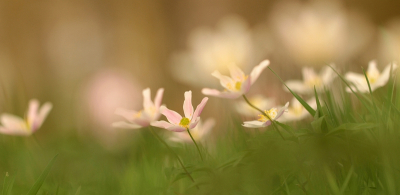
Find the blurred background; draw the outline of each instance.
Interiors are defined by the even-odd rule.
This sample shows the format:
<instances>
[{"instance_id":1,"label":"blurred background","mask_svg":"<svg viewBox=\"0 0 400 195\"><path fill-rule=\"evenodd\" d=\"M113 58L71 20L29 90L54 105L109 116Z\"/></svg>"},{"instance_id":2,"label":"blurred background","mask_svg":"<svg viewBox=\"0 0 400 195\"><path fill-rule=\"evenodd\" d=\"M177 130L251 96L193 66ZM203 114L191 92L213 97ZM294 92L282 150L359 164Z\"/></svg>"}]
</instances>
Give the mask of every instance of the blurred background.
<instances>
[{"instance_id":1,"label":"blurred background","mask_svg":"<svg viewBox=\"0 0 400 195\"><path fill-rule=\"evenodd\" d=\"M23 116L30 98L38 98L41 102L50 101L55 105L43 127L35 134L39 140L76 132L83 137L92 136L107 148L115 148L131 131L111 129L111 123L122 119L113 114L117 107L140 110L142 106L142 90L150 86L154 97L156 89L165 87L164 102L171 109L181 111L184 91L193 90L193 104L198 104L203 97L200 90L204 87L220 87L218 80L211 76L211 72L216 69L227 74L227 65L234 63L249 73L253 67L265 59L271 60L271 67L285 80L290 78L301 79L300 67L309 66L317 69L333 61L342 70L360 70L360 66L367 67L368 61L377 58L380 69L394 60L400 61L400 2L392 0L370 1L357 0L343 1L305 1L225 0L201 1L155 0L147 1L135 0L122 2L85 0L81 1L37 1L29 3L22 1L0 1L0 112L7 112ZM282 89L282 85L269 70L265 70L249 94L273 97L281 104L291 99L290 95ZM204 114L204 118L224 116L231 102L211 97ZM220 112L212 112L221 107Z\"/></svg>"}]
</instances>

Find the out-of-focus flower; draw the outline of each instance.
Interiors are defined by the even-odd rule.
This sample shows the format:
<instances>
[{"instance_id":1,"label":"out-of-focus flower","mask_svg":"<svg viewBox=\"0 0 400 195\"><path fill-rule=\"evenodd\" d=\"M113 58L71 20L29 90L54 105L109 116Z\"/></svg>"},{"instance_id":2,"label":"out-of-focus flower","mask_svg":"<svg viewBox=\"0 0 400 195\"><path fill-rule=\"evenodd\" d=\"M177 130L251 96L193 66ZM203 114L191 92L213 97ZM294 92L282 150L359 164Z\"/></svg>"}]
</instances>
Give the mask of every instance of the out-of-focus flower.
<instances>
[{"instance_id":1,"label":"out-of-focus flower","mask_svg":"<svg viewBox=\"0 0 400 195\"><path fill-rule=\"evenodd\" d=\"M195 140L196 141L203 141L206 136L207 136L214 126L215 124L215 120L211 118L204 121L204 122L200 120L196 127L190 130L191 134ZM170 140L176 142L180 142L193 143L193 142L189 134L184 132L175 132L177 133L173 133L172 138L171 136Z\"/></svg>"},{"instance_id":2,"label":"out-of-focus flower","mask_svg":"<svg viewBox=\"0 0 400 195\"><path fill-rule=\"evenodd\" d=\"M302 120L303 119L309 115L308 111L304 108L302 104L295 98L294 97L291 101L291 105L288 109L288 112L283 115L282 116L279 120L281 122L286 122ZM315 98L312 98L306 102L314 109L317 107L316 101Z\"/></svg>"},{"instance_id":3,"label":"out-of-focus flower","mask_svg":"<svg viewBox=\"0 0 400 195\"><path fill-rule=\"evenodd\" d=\"M183 82L199 86L202 86L206 84L210 85L214 84L209 80L209 74L216 69L223 73L228 72L228 65L235 64L242 69L247 70L254 60L252 58L254 47L252 39L252 33L248 28L246 22L241 18L237 16L229 16L220 20L215 30L206 27L202 27L194 30L189 37L188 44L189 48L188 51L175 54L172 59L172 72L176 78Z\"/></svg>"},{"instance_id":4,"label":"out-of-focus flower","mask_svg":"<svg viewBox=\"0 0 400 195\"><path fill-rule=\"evenodd\" d=\"M263 60L258 66L254 67L250 75L245 75L241 69L234 65L230 66L229 69L231 77L224 76L217 70L212 73L212 75L220 80L220 84L225 88L225 91L219 91L215 89L211 89L207 88L202 89L202 93L206 95L214 96L218 97L225 98L235 99L248 92L250 88L258 78L261 73L269 64L269 60Z\"/></svg>"},{"instance_id":5,"label":"out-of-focus flower","mask_svg":"<svg viewBox=\"0 0 400 195\"><path fill-rule=\"evenodd\" d=\"M273 108L267 111L266 110L264 111L265 115L263 114L258 114L259 118L258 120L250 121L245 121L243 125L244 127L253 128L259 128L268 126L271 124L271 120L276 120L280 118L283 114L283 113L288 111L289 102L288 101L285 105L278 110L276 109L278 108ZM265 116L266 115L268 116Z\"/></svg>"},{"instance_id":6,"label":"out-of-focus flower","mask_svg":"<svg viewBox=\"0 0 400 195\"><path fill-rule=\"evenodd\" d=\"M316 73L313 68L308 68L306 67L302 68L302 71L303 81L299 80L292 80L286 81L286 85L293 91L297 93L304 94L309 94L314 93L314 86L318 91L322 91L325 87L329 87L329 86L337 75L336 74L330 67L326 66L325 65L319 74ZM332 67L334 67L334 64L331 64Z\"/></svg>"},{"instance_id":7,"label":"out-of-focus flower","mask_svg":"<svg viewBox=\"0 0 400 195\"><path fill-rule=\"evenodd\" d=\"M282 1L274 8L271 17L272 26L276 33L276 35L282 43L284 48L285 56L291 57L298 64L309 66L318 66L327 61L342 61L352 57L363 49L372 36L373 29L369 23L360 15L356 13L347 11L335 1L314 1L311 3L302 3L298 1Z\"/></svg>"},{"instance_id":8,"label":"out-of-focus flower","mask_svg":"<svg viewBox=\"0 0 400 195\"><path fill-rule=\"evenodd\" d=\"M39 101L34 99L29 101L29 107L27 113L27 118L23 119L17 116L9 114L1 114L1 120L2 126L0 126L0 133L12 135L16 135L29 136L40 128L52 108L52 104L50 102L46 102L43 106L39 108Z\"/></svg>"},{"instance_id":9,"label":"out-of-focus flower","mask_svg":"<svg viewBox=\"0 0 400 195\"><path fill-rule=\"evenodd\" d=\"M162 88L158 89L157 93L155 97L154 102L151 99L151 92L149 88L145 88L142 93L143 95L143 110L138 111L130 110L122 108L118 108L115 113L116 114L121 116L125 118L128 122L122 121L113 123L112 126L119 128L130 128L135 129L143 127L149 126L151 122L158 120L160 114L159 110L161 105L164 89Z\"/></svg>"},{"instance_id":10,"label":"out-of-focus flower","mask_svg":"<svg viewBox=\"0 0 400 195\"><path fill-rule=\"evenodd\" d=\"M192 101L192 91L188 91L184 93L185 99L183 104L184 116L183 118L181 115L174 111L169 109L164 106L161 106L160 111L167 119L170 122L162 121L156 121L151 123L152 126L154 126L172 131L179 132L186 131L187 129L190 130L196 127L196 126L200 120L200 115L202 111L208 100L208 98L204 97L201 102L196 108L196 110L193 110Z\"/></svg>"},{"instance_id":11,"label":"out-of-focus flower","mask_svg":"<svg viewBox=\"0 0 400 195\"><path fill-rule=\"evenodd\" d=\"M255 106L263 110L269 108L271 108L274 104L275 101L273 99L267 98L264 97L260 95L255 95L257 96L249 97L249 101ZM246 101L243 100L234 105L237 112L245 116L253 116L257 114L258 112L258 111L251 107L250 107Z\"/></svg>"},{"instance_id":12,"label":"out-of-focus flower","mask_svg":"<svg viewBox=\"0 0 400 195\"><path fill-rule=\"evenodd\" d=\"M400 18L399 18L389 22L384 29L380 31L380 51L381 55L385 60L390 61L394 61L392 60L399 62L400 60Z\"/></svg>"},{"instance_id":13,"label":"out-of-focus flower","mask_svg":"<svg viewBox=\"0 0 400 195\"><path fill-rule=\"evenodd\" d=\"M377 69L377 65L376 61L370 61L369 64L366 74L369 82L370 83L371 91L373 91L380 87L384 86L388 81L390 76L390 72L391 66L393 72L397 69L397 65L393 63L387 65L383 71L381 72ZM360 74L352 72L347 72L349 73L346 73L345 77L349 82L353 84L355 88L351 88L355 91L358 91L362 93L370 92L369 91L369 89L368 84L364 75L365 74ZM346 90L347 92L352 93L351 89L347 87Z\"/></svg>"}]
</instances>

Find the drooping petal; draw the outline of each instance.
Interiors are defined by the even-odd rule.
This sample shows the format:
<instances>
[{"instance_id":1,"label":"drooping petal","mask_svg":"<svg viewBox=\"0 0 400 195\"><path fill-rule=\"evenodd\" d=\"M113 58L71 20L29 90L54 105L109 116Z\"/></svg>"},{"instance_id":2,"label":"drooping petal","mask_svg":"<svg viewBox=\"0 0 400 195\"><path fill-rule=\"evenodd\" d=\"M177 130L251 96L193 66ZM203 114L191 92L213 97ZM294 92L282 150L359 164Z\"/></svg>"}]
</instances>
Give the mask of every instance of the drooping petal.
<instances>
[{"instance_id":1,"label":"drooping petal","mask_svg":"<svg viewBox=\"0 0 400 195\"><path fill-rule=\"evenodd\" d=\"M270 123L270 121L265 122L257 121L259 120L256 120L252 121L245 121L243 125L244 127L253 128L261 128L269 125Z\"/></svg>"},{"instance_id":2,"label":"drooping petal","mask_svg":"<svg viewBox=\"0 0 400 195\"><path fill-rule=\"evenodd\" d=\"M120 122L116 122L112 123L112 127L117 128L132 129L137 129L143 127L136 124L128 123L124 121L118 121Z\"/></svg>"},{"instance_id":3,"label":"drooping petal","mask_svg":"<svg viewBox=\"0 0 400 195\"><path fill-rule=\"evenodd\" d=\"M192 119L196 119L202 112L202 111L206 104L208 100L208 97L204 97L201 102L196 108L192 117Z\"/></svg>"},{"instance_id":4,"label":"drooping petal","mask_svg":"<svg viewBox=\"0 0 400 195\"><path fill-rule=\"evenodd\" d=\"M31 99L33 100L30 100L29 105L27 116L28 124L33 125L37 119L38 117L39 101L35 99Z\"/></svg>"},{"instance_id":5,"label":"drooping petal","mask_svg":"<svg viewBox=\"0 0 400 195\"><path fill-rule=\"evenodd\" d=\"M52 110L53 106L50 102L45 102L47 103L43 104L39 111L37 121L35 122L35 126L32 126L32 130L34 131L41 127L44 121L48 115L51 110Z\"/></svg>"},{"instance_id":6,"label":"drooping petal","mask_svg":"<svg viewBox=\"0 0 400 195\"><path fill-rule=\"evenodd\" d=\"M10 131L15 132L26 132L26 134L30 134L31 133L30 130L26 129L28 128L26 122L22 119L16 116L8 114L2 114L0 119L3 126Z\"/></svg>"},{"instance_id":7,"label":"drooping petal","mask_svg":"<svg viewBox=\"0 0 400 195\"><path fill-rule=\"evenodd\" d=\"M158 89L154 102L156 108L159 108L161 106L163 95L164 90L165 89L161 88L159 89Z\"/></svg>"},{"instance_id":8,"label":"drooping petal","mask_svg":"<svg viewBox=\"0 0 400 195\"><path fill-rule=\"evenodd\" d=\"M139 113L136 111L126 109L122 108L117 108L115 112L115 114L123 117L127 120L130 121L132 121L132 119L135 118L133 117Z\"/></svg>"},{"instance_id":9,"label":"drooping petal","mask_svg":"<svg viewBox=\"0 0 400 195\"><path fill-rule=\"evenodd\" d=\"M160 113L164 115L170 123L175 124L179 124L182 118L182 116L178 113L165 107L166 106L162 106L160 109Z\"/></svg>"},{"instance_id":10,"label":"drooping petal","mask_svg":"<svg viewBox=\"0 0 400 195\"><path fill-rule=\"evenodd\" d=\"M376 82L374 83L375 87L381 87L385 85L389 80L390 76L390 71L392 67L392 73L394 73L396 71L397 67L397 65L393 63L392 63L388 65L387 65Z\"/></svg>"},{"instance_id":11,"label":"drooping petal","mask_svg":"<svg viewBox=\"0 0 400 195\"><path fill-rule=\"evenodd\" d=\"M305 85L304 82L303 82L299 80L290 80L285 82L286 86L291 90L297 93L306 94L311 92L311 88ZM288 91L286 87L284 85L284 89Z\"/></svg>"},{"instance_id":12,"label":"drooping petal","mask_svg":"<svg viewBox=\"0 0 400 195\"><path fill-rule=\"evenodd\" d=\"M190 91L188 91L184 93L184 96L185 98L183 106L184 114L186 118L191 119L193 114L192 97L192 92Z\"/></svg>"},{"instance_id":13,"label":"drooping petal","mask_svg":"<svg viewBox=\"0 0 400 195\"><path fill-rule=\"evenodd\" d=\"M263 70L268 66L269 66L270 62L269 60L265 60L260 63L260 64L253 68L252 72L250 74L251 80L250 85L253 85L255 81L256 81Z\"/></svg>"},{"instance_id":14,"label":"drooping petal","mask_svg":"<svg viewBox=\"0 0 400 195\"><path fill-rule=\"evenodd\" d=\"M200 117L196 117L198 118L195 118L195 120L192 120L189 125L189 129L191 129L195 128L198 124L200 120Z\"/></svg>"},{"instance_id":15,"label":"drooping petal","mask_svg":"<svg viewBox=\"0 0 400 195\"><path fill-rule=\"evenodd\" d=\"M229 66L229 70L231 75L231 78L235 80L235 81L239 81L240 82L244 80L245 78L245 74L240 68L233 64Z\"/></svg>"},{"instance_id":16,"label":"drooping petal","mask_svg":"<svg viewBox=\"0 0 400 195\"><path fill-rule=\"evenodd\" d=\"M233 83L235 83L230 77L222 75L219 71L218 72L217 70L213 72L212 75L213 76L219 79L220 80L220 84L225 88L227 89L230 88L229 85L233 85Z\"/></svg>"},{"instance_id":17,"label":"drooping petal","mask_svg":"<svg viewBox=\"0 0 400 195\"><path fill-rule=\"evenodd\" d=\"M234 99L239 97L243 94L240 92L230 92L226 91L222 92L215 89L203 88L202 91L203 94L206 95L218 97L232 99Z\"/></svg>"},{"instance_id":18,"label":"drooping petal","mask_svg":"<svg viewBox=\"0 0 400 195\"><path fill-rule=\"evenodd\" d=\"M165 121L155 121L151 123L151 126L153 126L165 129L169 128L173 126L176 126L172 124Z\"/></svg>"},{"instance_id":19,"label":"drooping petal","mask_svg":"<svg viewBox=\"0 0 400 195\"><path fill-rule=\"evenodd\" d=\"M278 110L277 115L275 118L275 120L279 119L283 114L283 113L288 111L289 102L288 101L285 105L285 106L282 107Z\"/></svg>"},{"instance_id":20,"label":"drooping petal","mask_svg":"<svg viewBox=\"0 0 400 195\"><path fill-rule=\"evenodd\" d=\"M151 92L149 88L145 88L147 89L144 89L142 93L143 95L143 108L146 109L151 107L154 106L154 105L151 99Z\"/></svg>"}]
</instances>

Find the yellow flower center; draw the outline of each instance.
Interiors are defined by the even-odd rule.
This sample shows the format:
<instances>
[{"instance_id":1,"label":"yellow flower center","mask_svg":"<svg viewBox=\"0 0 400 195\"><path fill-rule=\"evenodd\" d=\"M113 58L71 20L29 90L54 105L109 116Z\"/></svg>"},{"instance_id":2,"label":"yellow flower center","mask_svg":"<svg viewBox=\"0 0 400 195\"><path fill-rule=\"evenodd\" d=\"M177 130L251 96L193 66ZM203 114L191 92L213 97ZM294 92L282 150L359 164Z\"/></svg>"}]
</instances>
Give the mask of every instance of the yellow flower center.
<instances>
[{"instance_id":1,"label":"yellow flower center","mask_svg":"<svg viewBox=\"0 0 400 195\"><path fill-rule=\"evenodd\" d=\"M240 91L242 87L242 83L249 77L247 76L245 76L244 79L243 79L240 81L236 81L234 84L232 83L227 84L227 89L229 89L231 91Z\"/></svg>"},{"instance_id":2,"label":"yellow flower center","mask_svg":"<svg viewBox=\"0 0 400 195\"><path fill-rule=\"evenodd\" d=\"M376 82L380 76L380 73L378 72L367 72L367 77L370 83L372 84Z\"/></svg>"},{"instance_id":3,"label":"yellow flower center","mask_svg":"<svg viewBox=\"0 0 400 195\"><path fill-rule=\"evenodd\" d=\"M179 125L180 126L186 128L186 129L189 128L190 121L191 120L185 117L183 117L180 122Z\"/></svg>"},{"instance_id":4,"label":"yellow flower center","mask_svg":"<svg viewBox=\"0 0 400 195\"><path fill-rule=\"evenodd\" d=\"M141 110L135 114L134 115L133 117L136 118L140 118L142 115L143 110Z\"/></svg>"},{"instance_id":5,"label":"yellow flower center","mask_svg":"<svg viewBox=\"0 0 400 195\"><path fill-rule=\"evenodd\" d=\"M265 115L264 114L260 114L258 115L259 117L258 121L265 122L269 121L270 119L274 120L277 115L277 109L275 108L273 108L267 111L264 111Z\"/></svg>"},{"instance_id":6,"label":"yellow flower center","mask_svg":"<svg viewBox=\"0 0 400 195\"><path fill-rule=\"evenodd\" d=\"M310 87L313 88L314 88L315 85L316 88L320 88L322 85L322 79L320 77L316 76L317 77L314 77L305 81L305 84Z\"/></svg>"}]
</instances>

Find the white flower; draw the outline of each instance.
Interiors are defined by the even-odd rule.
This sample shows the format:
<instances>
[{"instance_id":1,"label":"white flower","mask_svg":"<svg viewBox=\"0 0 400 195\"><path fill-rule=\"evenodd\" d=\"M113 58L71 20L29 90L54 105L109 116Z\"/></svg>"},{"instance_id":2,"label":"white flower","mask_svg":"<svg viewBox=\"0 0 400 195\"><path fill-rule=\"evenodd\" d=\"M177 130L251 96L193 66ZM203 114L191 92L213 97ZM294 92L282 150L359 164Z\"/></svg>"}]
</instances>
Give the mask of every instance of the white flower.
<instances>
[{"instance_id":1,"label":"white flower","mask_svg":"<svg viewBox=\"0 0 400 195\"><path fill-rule=\"evenodd\" d=\"M286 113L289 105L289 102L287 102L284 107L281 107L278 111L277 108L273 108L267 111L264 111L264 113L268 116L266 116L263 114L258 114L259 118L258 120L250 121L245 121L243 125L244 127L253 128L259 128L268 126L271 124L271 120L276 120L280 118L283 114L285 111Z\"/></svg>"},{"instance_id":2,"label":"white flower","mask_svg":"<svg viewBox=\"0 0 400 195\"><path fill-rule=\"evenodd\" d=\"M250 97L248 98L251 103L258 108L259 108L263 110L269 108L271 108L274 104L275 100L274 100L270 98L266 98L261 95L255 95L257 96ZM251 107L250 107L246 101L242 100L234 105L237 112L244 116L253 116L257 114L258 112L258 111Z\"/></svg>"},{"instance_id":3,"label":"white flower","mask_svg":"<svg viewBox=\"0 0 400 195\"><path fill-rule=\"evenodd\" d=\"M119 115L125 118L128 122L122 121L113 123L112 125L113 127L122 128L130 128L135 129L143 127L149 126L151 122L158 120L160 116L160 108L162 100L164 89L162 88L158 89L154 102L151 99L151 92L149 88L147 88L143 90L143 110L140 111L136 111L124 109L120 108L116 110L115 114Z\"/></svg>"},{"instance_id":4,"label":"white flower","mask_svg":"<svg viewBox=\"0 0 400 195\"><path fill-rule=\"evenodd\" d=\"M219 91L215 89L203 88L202 91L203 94L217 97L234 99L239 97L248 92L250 88L258 78L262 71L270 64L269 60L265 60L255 67L254 67L250 75L245 75L243 71L239 68L237 66L233 65L229 67L231 77L221 75L220 71L215 71L211 74L220 80L220 84L225 88L225 91Z\"/></svg>"},{"instance_id":5,"label":"white flower","mask_svg":"<svg viewBox=\"0 0 400 195\"><path fill-rule=\"evenodd\" d=\"M393 63L387 65L383 71L381 73L377 68L377 66L376 61L370 61L369 64L368 69L366 72L371 89L371 91L373 91L380 87L384 86L388 81L390 76L390 70L392 64L392 69L393 73L396 69L397 65ZM360 93L364 93L369 92L368 84L364 75L365 74L361 74L350 72L348 72L345 76L346 80L348 80L352 85L353 83L354 88L351 88L355 91L359 91ZM350 87L349 89L347 86L346 91L350 93L351 93Z\"/></svg>"},{"instance_id":6,"label":"white flower","mask_svg":"<svg viewBox=\"0 0 400 195\"><path fill-rule=\"evenodd\" d=\"M329 87L332 82L337 75L336 74L330 67L326 66L325 67L324 66L319 74L315 72L313 68L302 68L302 70L303 80L290 80L285 83L291 90L297 93L302 94L313 94L314 92L314 86L318 91L322 91L325 87ZM334 67L334 63L330 65ZM287 91L286 87L285 88Z\"/></svg>"},{"instance_id":7,"label":"white flower","mask_svg":"<svg viewBox=\"0 0 400 195\"><path fill-rule=\"evenodd\" d=\"M31 99L29 103L29 108L27 112L27 118L23 119L17 116L9 114L1 114L1 120L2 126L0 126L0 133L12 135L18 135L29 136L40 128L52 108L52 103L47 102L39 109L39 101L35 99Z\"/></svg>"},{"instance_id":8,"label":"white flower","mask_svg":"<svg viewBox=\"0 0 400 195\"><path fill-rule=\"evenodd\" d=\"M295 98L293 98L291 102L291 106L288 108L288 112L283 115L279 120L280 122L284 122L295 121L301 120L308 116L309 116L309 114L308 112L299 101ZM317 107L316 100L315 98L312 98L306 102L314 109Z\"/></svg>"},{"instance_id":9,"label":"white flower","mask_svg":"<svg viewBox=\"0 0 400 195\"><path fill-rule=\"evenodd\" d=\"M192 102L192 91L188 91L184 93L185 99L183 104L184 116L183 118L180 114L163 106L160 109L161 114L162 114L166 117L169 122L163 121L156 121L151 123L152 126L154 126L172 131L179 132L186 131L187 129L190 130L196 127L196 126L200 120L200 115L202 111L208 100L208 98L204 97L201 102L196 108L196 110L193 109Z\"/></svg>"},{"instance_id":10,"label":"white flower","mask_svg":"<svg viewBox=\"0 0 400 195\"><path fill-rule=\"evenodd\" d=\"M200 120L196 127L190 130L191 134L196 141L202 141L207 136L214 126L215 124L215 120L211 118L209 119L208 119L204 122ZM172 137L170 139L171 141L178 142L182 142L193 143L193 142L189 134L185 132L175 132L177 133L173 133Z\"/></svg>"}]
</instances>

